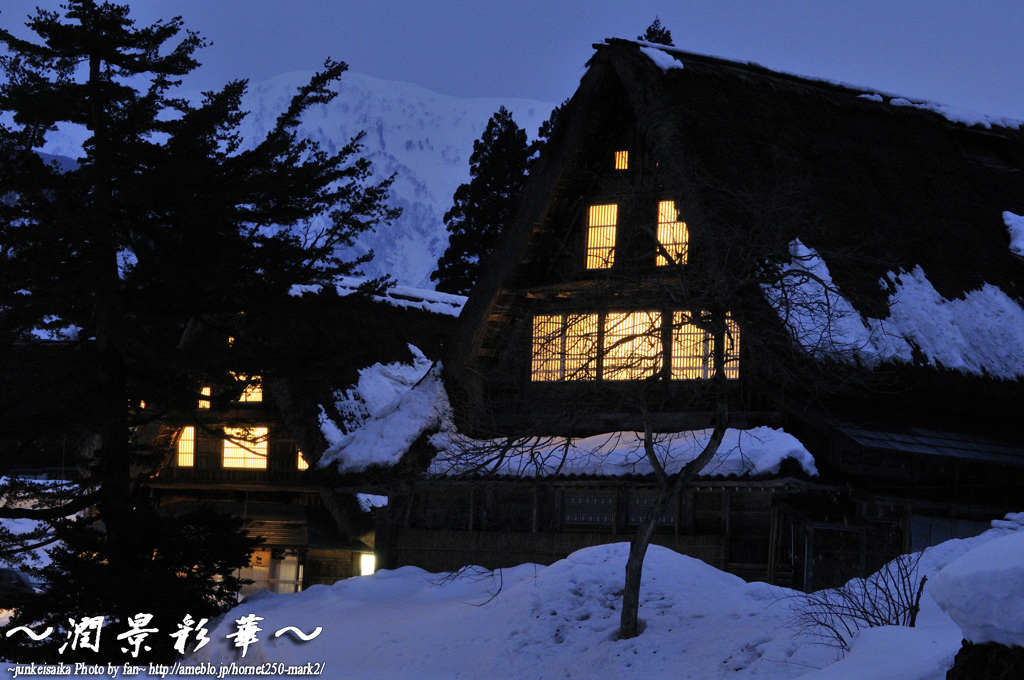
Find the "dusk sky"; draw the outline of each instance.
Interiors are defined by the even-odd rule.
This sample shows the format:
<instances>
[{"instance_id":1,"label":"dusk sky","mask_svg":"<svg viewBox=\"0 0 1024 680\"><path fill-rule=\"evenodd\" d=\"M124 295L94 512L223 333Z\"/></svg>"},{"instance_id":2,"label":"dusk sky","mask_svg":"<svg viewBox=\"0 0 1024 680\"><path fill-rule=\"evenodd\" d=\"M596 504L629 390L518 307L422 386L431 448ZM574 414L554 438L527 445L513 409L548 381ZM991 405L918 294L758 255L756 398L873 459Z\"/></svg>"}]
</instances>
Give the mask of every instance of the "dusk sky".
<instances>
[{"instance_id":1,"label":"dusk sky","mask_svg":"<svg viewBox=\"0 0 1024 680\"><path fill-rule=\"evenodd\" d=\"M342 0L149 0L130 3L141 22L178 14L214 44L199 56L205 65L190 85L207 88L233 78L265 79L284 72L317 67L327 55L347 62L352 70L380 78L410 82L444 94L465 97L530 98L555 104L573 93L594 44L608 37L635 38L658 15L681 49L760 64L773 69L845 82L886 92L961 106L978 112L1024 119L1024 3L1013 0L829 0L719 1L527 0L362 1ZM4 0L0 21L7 28L19 27L35 5L55 7L56 1Z\"/></svg>"}]
</instances>

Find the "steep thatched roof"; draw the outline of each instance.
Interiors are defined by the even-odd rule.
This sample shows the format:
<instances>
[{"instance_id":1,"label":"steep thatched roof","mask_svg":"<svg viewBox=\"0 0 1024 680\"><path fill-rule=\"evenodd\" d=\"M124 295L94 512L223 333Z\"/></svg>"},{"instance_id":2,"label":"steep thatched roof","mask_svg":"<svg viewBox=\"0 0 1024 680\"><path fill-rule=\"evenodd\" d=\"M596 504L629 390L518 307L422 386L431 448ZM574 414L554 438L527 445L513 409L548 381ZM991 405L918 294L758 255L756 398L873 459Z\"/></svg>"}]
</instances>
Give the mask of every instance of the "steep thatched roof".
<instances>
[{"instance_id":1,"label":"steep thatched roof","mask_svg":"<svg viewBox=\"0 0 1024 680\"><path fill-rule=\"evenodd\" d=\"M446 364L448 383L465 389L470 399L481 398L486 389L481 380L500 358L527 286L537 281L537 265L565 240L557 235L574 228L563 206L581 198L581 171L596 154L608 154L616 143L614 131L632 130L658 162L660 188L684 204L693 244L726 233L783 246L798 241L823 257L837 289L863 316L889 318L898 273L919 271L945 301L961 299L987 284L1018 307L1024 292L1024 262L1010 251L1004 212L1024 214L1024 132L1007 121L951 120L934 107L863 89L773 72L761 67L627 41L611 40L599 45L575 95L564 108L555 133L532 172L516 220L504 235L463 311ZM929 363L910 336L906 352L919 367ZM546 293L578 285L571 281L551 279ZM986 381L989 369L980 369L976 381ZM579 285L607 285L591 277Z\"/></svg>"},{"instance_id":2,"label":"steep thatched roof","mask_svg":"<svg viewBox=\"0 0 1024 680\"><path fill-rule=\"evenodd\" d=\"M566 227L549 221L550 209L581 151L615 121L629 119L652 145L668 189L697 201L702 209L694 228L710 231L727 222L757 226L773 208L785 213L782 238L800 240L823 253L837 285L865 306L864 312L883 312L884 292L877 283L888 272L921 267L940 295L952 300L988 281L1019 299L1023 264L1011 254L1002 212L1024 213L1024 134L1018 129L954 123L940 114L864 90L772 72L761 67L665 49L681 67L664 70L641 50L655 48L615 39L599 46L576 94L566 107L560 126L532 175L515 225L508 230L466 306L450 365L457 370L469 368L488 348L505 303L520 265L533 259L545 233ZM829 258L845 248L857 253L853 258Z\"/></svg>"}]
</instances>

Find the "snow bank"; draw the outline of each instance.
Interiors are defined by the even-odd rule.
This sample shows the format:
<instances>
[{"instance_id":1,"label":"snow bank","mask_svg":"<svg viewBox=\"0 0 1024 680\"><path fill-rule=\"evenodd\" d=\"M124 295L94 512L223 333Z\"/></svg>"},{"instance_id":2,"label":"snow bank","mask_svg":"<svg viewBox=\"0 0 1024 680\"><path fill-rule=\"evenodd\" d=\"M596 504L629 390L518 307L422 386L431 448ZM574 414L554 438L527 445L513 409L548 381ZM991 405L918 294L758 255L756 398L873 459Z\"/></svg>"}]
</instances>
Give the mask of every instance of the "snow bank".
<instances>
[{"instance_id":1,"label":"snow bank","mask_svg":"<svg viewBox=\"0 0 1024 680\"><path fill-rule=\"evenodd\" d=\"M361 371L356 387L337 395L336 409L345 419L345 423L336 423L329 418L321 404L321 431L330 445L317 465L321 467L333 466L341 473L360 471L375 465L389 466L397 463L416 439L429 428L437 427L447 409L447 398L440 378L440 366L435 366L416 348L410 345L414 355L414 364L377 364Z\"/></svg>"},{"instance_id":2,"label":"snow bank","mask_svg":"<svg viewBox=\"0 0 1024 680\"><path fill-rule=\"evenodd\" d=\"M686 677L704 680L767 678L787 680L834 661L834 650L804 645L783 624L789 613L784 606L769 606L781 590L758 584L748 584L699 561L652 545L645 564L640 613L646 631L633 640L616 639L628 544L616 544L584 549L550 566L525 565L492 573L477 568L460 575L444 577L408 567L312 588L296 595L263 595L251 598L223 617L210 632L211 642L188 663L237 664L239 656L225 636L235 630L235 621L250 612L262 617L260 642L250 647L244 663L302 665L311 661L326 663L325 677L369 677L381 679L500 678L519 680L556 677L597 679L610 678L655 680ZM323 626L323 634L302 644L286 636L273 639L274 630L293 625L306 632Z\"/></svg>"},{"instance_id":3,"label":"snow bank","mask_svg":"<svg viewBox=\"0 0 1024 680\"><path fill-rule=\"evenodd\" d=\"M791 334L812 357L830 358L872 366L888 361L913 362L912 346L917 347L931 365L939 365L966 373L1012 379L1024 376L1024 309L998 287L988 284L966 294L963 299L946 300L933 288L920 265L909 272L890 273L882 284L894 290L889 299L890 316L885 319L863 318L833 284L827 265L815 251L796 240L789 245L793 262L783 271L778 284L761 286L766 299L774 307Z\"/></svg>"},{"instance_id":4,"label":"snow bank","mask_svg":"<svg viewBox=\"0 0 1024 680\"><path fill-rule=\"evenodd\" d=\"M966 639L974 643L994 642L1009 646L1024 646L1024 531L1019 531L988 542L970 551L941 570L931 583L930 592L937 602L958 625Z\"/></svg>"},{"instance_id":5,"label":"snow bank","mask_svg":"<svg viewBox=\"0 0 1024 680\"><path fill-rule=\"evenodd\" d=\"M1024 256L1024 216L1018 215L1008 211L1002 213L1003 219L1011 238L1010 249L1016 255Z\"/></svg>"},{"instance_id":6,"label":"snow bank","mask_svg":"<svg viewBox=\"0 0 1024 680\"><path fill-rule=\"evenodd\" d=\"M430 473L437 475L457 475L471 473L484 473L522 477L586 475L615 476L653 474L653 469L644 452L642 432L617 432L580 439L536 438L521 442L503 455L497 455L503 442L484 442L464 438L447 431L432 436L430 442L441 451L432 462ZM788 458L796 461L807 474L816 475L817 470L812 456L796 438L780 429L760 427L747 430L728 429L715 459L702 471L704 476L752 475L777 473L783 460ZM711 429L656 435L655 442L658 458L668 472L673 473L700 454L711 435ZM468 455L476 450L485 453Z\"/></svg>"}]
</instances>

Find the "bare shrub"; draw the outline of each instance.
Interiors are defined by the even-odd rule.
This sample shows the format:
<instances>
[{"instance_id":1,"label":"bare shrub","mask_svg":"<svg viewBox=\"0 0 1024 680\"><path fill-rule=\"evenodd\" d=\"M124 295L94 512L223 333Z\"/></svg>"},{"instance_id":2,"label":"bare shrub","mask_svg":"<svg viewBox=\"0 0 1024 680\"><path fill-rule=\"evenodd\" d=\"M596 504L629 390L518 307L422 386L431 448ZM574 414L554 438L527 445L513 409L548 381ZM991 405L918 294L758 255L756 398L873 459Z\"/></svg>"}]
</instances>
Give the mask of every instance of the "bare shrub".
<instances>
[{"instance_id":1,"label":"bare shrub","mask_svg":"<svg viewBox=\"0 0 1024 680\"><path fill-rule=\"evenodd\" d=\"M927 577L918 577L919 565L922 553L900 556L869 577L854 579L842 587L795 595L790 598L793 617L789 624L800 633L815 639L819 643L847 650L854 634L860 629L883 626L899 626L914 627Z\"/></svg>"}]
</instances>

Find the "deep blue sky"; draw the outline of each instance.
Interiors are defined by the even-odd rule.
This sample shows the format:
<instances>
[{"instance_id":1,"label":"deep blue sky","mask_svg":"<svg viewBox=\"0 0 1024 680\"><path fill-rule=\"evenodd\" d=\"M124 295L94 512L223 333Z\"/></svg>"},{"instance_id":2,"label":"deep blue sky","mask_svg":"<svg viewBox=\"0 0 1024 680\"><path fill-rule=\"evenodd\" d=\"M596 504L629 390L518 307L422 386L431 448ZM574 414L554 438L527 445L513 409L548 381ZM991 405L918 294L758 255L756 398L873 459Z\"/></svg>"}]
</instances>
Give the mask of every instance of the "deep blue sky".
<instances>
[{"instance_id":1,"label":"deep blue sky","mask_svg":"<svg viewBox=\"0 0 1024 680\"><path fill-rule=\"evenodd\" d=\"M381 78L411 82L445 94L466 97L531 98L554 103L572 95L594 43L609 37L636 38L657 14L682 49L762 64L773 69L832 79L911 97L958 105L980 112L1024 119L1024 3L1017 0L779 0L767 2L748 0L670 0L666 3L641 0L437 0L139 0L131 3L141 21L178 14L215 44L200 55L205 66L191 84L209 88L236 76L261 80L283 72L317 67L327 55L347 62L352 70ZM56 6L56 0L3 0L0 22L10 29L37 5Z\"/></svg>"}]
</instances>

